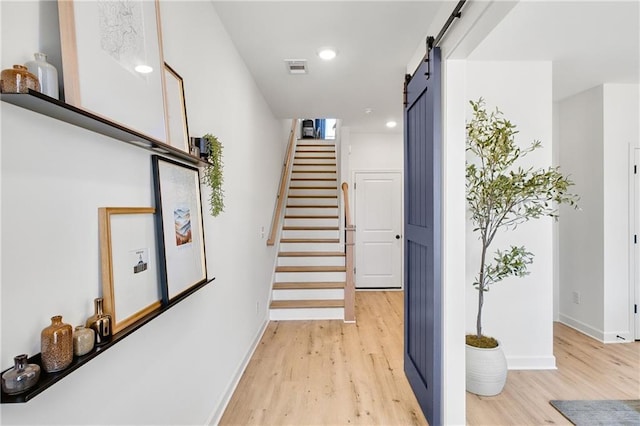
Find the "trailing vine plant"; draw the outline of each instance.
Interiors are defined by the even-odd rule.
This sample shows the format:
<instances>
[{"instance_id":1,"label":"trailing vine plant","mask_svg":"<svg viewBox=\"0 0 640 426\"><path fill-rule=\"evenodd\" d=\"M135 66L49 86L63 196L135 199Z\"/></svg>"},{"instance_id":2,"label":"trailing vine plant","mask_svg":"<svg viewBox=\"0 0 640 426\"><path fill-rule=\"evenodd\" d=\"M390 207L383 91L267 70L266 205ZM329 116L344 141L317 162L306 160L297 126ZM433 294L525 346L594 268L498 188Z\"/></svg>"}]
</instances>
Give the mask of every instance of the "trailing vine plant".
<instances>
[{"instance_id":1,"label":"trailing vine plant","mask_svg":"<svg viewBox=\"0 0 640 426\"><path fill-rule=\"evenodd\" d=\"M543 169L524 168L517 163L529 153L541 147L540 141L533 141L528 147L520 148L515 142L516 126L506 119L498 109L488 113L482 98L477 101L470 101L473 111L473 117L466 127L466 150L475 155L466 165L466 199L472 222L481 242L481 254L478 274L473 285L478 292L478 307L476 325L476 335L467 335L467 344L479 347L497 347L497 341L493 338L482 335L482 311L485 293L489 291L491 285L511 276L521 277L527 275L527 266L533 262L533 254L521 246L512 246L508 249L496 251L493 259L489 260L489 249L498 231L513 229L524 222L544 216L558 218L558 205L565 203L577 208L578 196L567 191L573 183L555 167Z\"/></svg>"},{"instance_id":2,"label":"trailing vine plant","mask_svg":"<svg viewBox=\"0 0 640 426\"><path fill-rule=\"evenodd\" d=\"M224 181L223 176L223 159L222 154L223 146L216 136L207 133L204 137L206 141L209 154L202 179L202 182L210 188L209 205L210 214L215 217L224 211L224 192L222 186Z\"/></svg>"}]
</instances>

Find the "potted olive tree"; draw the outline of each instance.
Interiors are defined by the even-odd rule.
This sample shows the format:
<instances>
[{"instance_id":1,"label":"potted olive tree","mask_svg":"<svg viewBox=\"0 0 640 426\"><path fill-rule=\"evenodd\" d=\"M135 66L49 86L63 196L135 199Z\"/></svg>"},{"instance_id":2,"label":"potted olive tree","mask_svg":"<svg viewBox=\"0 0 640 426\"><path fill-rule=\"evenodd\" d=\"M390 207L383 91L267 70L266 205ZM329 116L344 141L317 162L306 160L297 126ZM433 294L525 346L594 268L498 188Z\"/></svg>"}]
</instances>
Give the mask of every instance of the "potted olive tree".
<instances>
[{"instance_id":1,"label":"potted olive tree","mask_svg":"<svg viewBox=\"0 0 640 426\"><path fill-rule=\"evenodd\" d=\"M568 192L569 187L574 184L555 167L543 169L523 168L518 161L541 146L540 141L533 141L528 147L522 148L515 144L516 126L506 119L498 108L488 113L483 98L470 102L474 115L466 127L466 149L469 154L466 166L466 198L474 233L478 233L481 251L479 268L473 284L478 293L478 305L475 334L466 335L467 379L467 391L486 396L500 394L506 381L507 371L506 360L497 340L482 334L482 312L485 295L492 285L510 276L521 277L527 274L527 266L533 262L533 254L523 246L512 246L508 249L498 250L492 255L488 252L498 232L510 230L527 221L545 216L558 217L558 206L564 202L577 208L578 197Z\"/></svg>"}]
</instances>

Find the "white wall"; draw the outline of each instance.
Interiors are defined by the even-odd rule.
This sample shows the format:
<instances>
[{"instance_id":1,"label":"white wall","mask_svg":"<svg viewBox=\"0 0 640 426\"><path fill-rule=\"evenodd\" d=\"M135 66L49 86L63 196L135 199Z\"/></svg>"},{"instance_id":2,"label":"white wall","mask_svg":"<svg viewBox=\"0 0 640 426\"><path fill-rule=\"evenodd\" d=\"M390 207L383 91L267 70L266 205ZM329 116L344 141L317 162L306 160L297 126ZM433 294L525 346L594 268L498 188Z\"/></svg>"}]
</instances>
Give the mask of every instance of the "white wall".
<instances>
[{"instance_id":1,"label":"white wall","mask_svg":"<svg viewBox=\"0 0 640 426\"><path fill-rule=\"evenodd\" d=\"M190 134L216 133L224 145L226 211L216 219L205 214L205 224L208 274L216 280L25 404L2 405L2 424L204 424L217 417L267 319L267 303L275 253L260 236L260 228L270 222L283 154L282 123L273 117L209 2L163 2L161 6L166 60L184 77ZM11 367L14 354L39 352L39 335L51 316L60 313L69 324L81 324L92 312L92 300L100 294L97 213L98 206L153 206L150 153L145 151L2 102L2 302L1 367ZM38 51L39 2L2 2L2 69L29 60L33 52Z\"/></svg>"},{"instance_id":2,"label":"white wall","mask_svg":"<svg viewBox=\"0 0 640 426\"><path fill-rule=\"evenodd\" d=\"M354 171L381 170L402 170L404 165L403 148L403 135L399 133L355 133L351 132L348 147L345 143L343 148L347 150L349 175L352 180Z\"/></svg>"},{"instance_id":3,"label":"white wall","mask_svg":"<svg viewBox=\"0 0 640 426\"><path fill-rule=\"evenodd\" d=\"M577 328L593 336L603 331L603 309L602 300L604 296L602 286L604 275L602 260L604 251L603 220L603 154L602 87L600 86L566 99L559 104L560 133L560 163L564 172L568 174L575 184L574 190L580 197L580 211L576 211L564 205L560 208L559 239L560 297L559 302L560 320ZM579 293L579 304L574 302L574 292Z\"/></svg>"},{"instance_id":4,"label":"white wall","mask_svg":"<svg viewBox=\"0 0 640 426\"><path fill-rule=\"evenodd\" d=\"M465 404L466 400L465 383L466 376L464 339L466 311L462 301L465 297L465 272L467 268L460 255L466 246L465 236L466 210L465 187L465 127L466 97L465 92L466 70L466 62L462 60L444 60L443 65L443 119L442 170L445 187L442 203L443 239L442 243L443 311L443 373L445 386L443 386L443 407L445 424L464 424L466 415Z\"/></svg>"},{"instance_id":5,"label":"white wall","mask_svg":"<svg viewBox=\"0 0 640 426\"><path fill-rule=\"evenodd\" d=\"M498 338L503 345L509 369L535 369L555 368L555 358L553 354L553 280L552 219L543 218L521 225L514 231L498 233L490 250L491 254L497 249L508 249L510 245L523 245L536 256L534 262L528 269L531 274L522 278L509 278L494 285L490 292L486 294L483 312L483 333ZM508 119L518 126L516 141L525 147L535 139L542 141L543 147L528 155L522 163L525 167L545 168L552 165L552 70L550 62L498 62L468 61L466 73L466 100L484 98L489 108L499 107ZM467 224L467 260L467 312L466 319L468 331L474 333L477 310L477 292L471 285L479 267L480 247L477 234L471 232L471 223ZM468 118L472 117L470 107L466 107Z\"/></svg>"},{"instance_id":6,"label":"white wall","mask_svg":"<svg viewBox=\"0 0 640 426\"><path fill-rule=\"evenodd\" d=\"M632 307L633 301L630 272L631 253L630 244L633 226L629 221L630 201L630 190L629 185L632 166L631 147L639 147L640 108L639 86L630 84L604 84L603 89L603 117L604 155L603 159L604 175L604 295L604 341L611 342L618 340L616 336L620 335L628 341L633 339Z\"/></svg>"},{"instance_id":7,"label":"white wall","mask_svg":"<svg viewBox=\"0 0 640 426\"><path fill-rule=\"evenodd\" d=\"M629 221L630 199L631 148L638 146L639 100L638 85L606 84L575 95L560 102L560 162L576 183L575 191L581 196L581 212L573 212L564 207L562 215L572 215L570 220L560 222L560 320L602 341L608 342L632 340L633 332L632 315L633 291L630 273L631 268L630 245L632 226ZM575 292L580 293L577 301Z\"/></svg>"}]
</instances>

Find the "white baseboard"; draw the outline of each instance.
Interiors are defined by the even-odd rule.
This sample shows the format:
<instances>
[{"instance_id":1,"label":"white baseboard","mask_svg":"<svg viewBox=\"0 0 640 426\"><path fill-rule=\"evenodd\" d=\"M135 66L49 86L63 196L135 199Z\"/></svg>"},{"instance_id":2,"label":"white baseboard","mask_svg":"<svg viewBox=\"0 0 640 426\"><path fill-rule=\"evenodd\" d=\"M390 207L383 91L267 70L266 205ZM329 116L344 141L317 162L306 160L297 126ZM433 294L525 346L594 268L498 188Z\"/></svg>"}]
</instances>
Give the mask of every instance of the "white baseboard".
<instances>
[{"instance_id":1,"label":"white baseboard","mask_svg":"<svg viewBox=\"0 0 640 426\"><path fill-rule=\"evenodd\" d=\"M617 343L630 343L635 341L633 334L628 330L624 331L610 332L604 332L604 343L608 344Z\"/></svg>"},{"instance_id":2,"label":"white baseboard","mask_svg":"<svg viewBox=\"0 0 640 426\"><path fill-rule=\"evenodd\" d=\"M218 425L231 398L245 370L260 342L266 330L269 323L269 319L266 319L263 325L256 335L251 346L235 373L228 387L221 400L221 403L214 410L204 425Z\"/></svg>"},{"instance_id":3,"label":"white baseboard","mask_svg":"<svg viewBox=\"0 0 640 426\"><path fill-rule=\"evenodd\" d=\"M526 357L520 356L511 356L507 358L508 370L553 370L557 369L555 356Z\"/></svg>"},{"instance_id":4,"label":"white baseboard","mask_svg":"<svg viewBox=\"0 0 640 426\"><path fill-rule=\"evenodd\" d=\"M585 334L601 342L604 342L604 332L573 318L563 314L559 314L559 322L560 322Z\"/></svg>"}]
</instances>

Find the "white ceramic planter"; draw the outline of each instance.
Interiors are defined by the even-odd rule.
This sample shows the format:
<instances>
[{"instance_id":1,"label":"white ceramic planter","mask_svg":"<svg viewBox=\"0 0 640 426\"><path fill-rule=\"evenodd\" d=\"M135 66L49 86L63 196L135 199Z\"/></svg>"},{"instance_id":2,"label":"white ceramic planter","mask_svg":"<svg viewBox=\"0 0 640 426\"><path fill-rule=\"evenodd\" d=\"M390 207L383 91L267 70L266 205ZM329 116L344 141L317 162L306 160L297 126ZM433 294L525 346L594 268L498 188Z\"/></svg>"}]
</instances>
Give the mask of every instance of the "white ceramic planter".
<instances>
[{"instance_id":1,"label":"white ceramic planter","mask_svg":"<svg viewBox=\"0 0 640 426\"><path fill-rule=\"evenodd\" d=\"M466 345L466 391L483 396L493 396L499 394L503 389L506 382L507 374L507 363L501 346L489 349L478 348Z\"/></svg>"}]
</instances>

